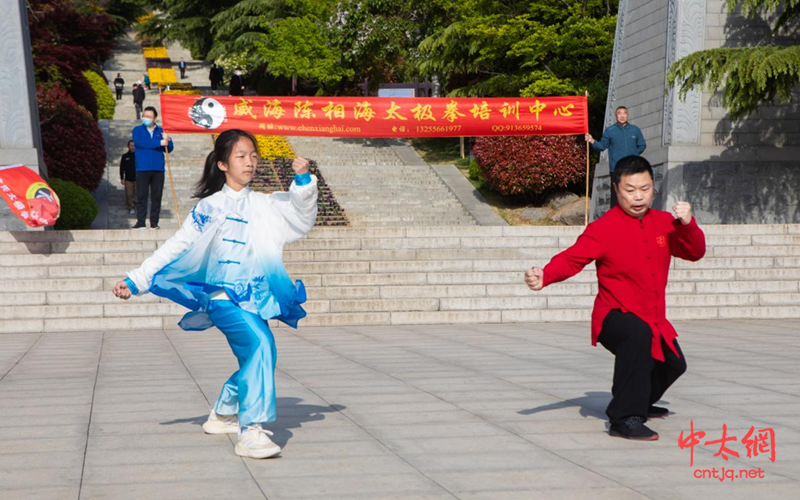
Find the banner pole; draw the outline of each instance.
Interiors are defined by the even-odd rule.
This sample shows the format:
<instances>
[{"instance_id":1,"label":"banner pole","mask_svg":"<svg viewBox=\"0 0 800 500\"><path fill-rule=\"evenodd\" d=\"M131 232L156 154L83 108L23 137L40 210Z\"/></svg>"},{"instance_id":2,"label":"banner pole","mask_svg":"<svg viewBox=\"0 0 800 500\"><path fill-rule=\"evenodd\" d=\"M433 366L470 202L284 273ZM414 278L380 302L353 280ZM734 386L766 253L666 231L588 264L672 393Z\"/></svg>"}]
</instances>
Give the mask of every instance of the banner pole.
<instances>
[{"instance_id":1,"label":"banner pole","mask_svg":"<svg viewBox=\"0 0 800 500\"><path fill-rule=\"evenodd\" d=\"M175 211L177 218L177 222L179 229L182 223L182 218L180 212L171 169L169 152L168 145L165 148L165 153L166 165L169 177L173 199ZM160 98L164 95L161 92L161 85L159 85L159 93L161 106L163 115L163 100Z\"/></svg>"},{"instance_id":2,"label":"banner pole","mask_svg":"<svg viewBox=\"0 0 800 500\"><path fill-rule=\"evenodd\" d=\"M588 141L586 141L586 162L587 166L586 173L586 187L585 210L585 226L588 225L589 213L589 186L590 164L590 145ZM588 117L588 90L586 90L585 95L587 99L587 119Z\"/></svg>"}]
</instances>

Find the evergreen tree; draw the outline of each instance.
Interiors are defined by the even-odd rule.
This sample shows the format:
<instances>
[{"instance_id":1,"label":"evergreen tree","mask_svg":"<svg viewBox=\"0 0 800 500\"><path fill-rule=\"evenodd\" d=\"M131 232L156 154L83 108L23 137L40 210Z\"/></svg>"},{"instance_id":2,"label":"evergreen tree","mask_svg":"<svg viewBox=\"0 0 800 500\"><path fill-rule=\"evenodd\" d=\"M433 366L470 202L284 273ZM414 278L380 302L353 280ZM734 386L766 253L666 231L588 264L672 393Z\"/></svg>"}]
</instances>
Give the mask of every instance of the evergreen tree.
<instances>
[{"instance_id":1,"label":"evergreen tree","mask_svg":"<svg viewBox=\"0 0 800 500\"><path fill-rule=\"evenodd\" d=\"M725 47L696 52L674 63L667 74L667 84L678 88L681 99L692 89L703 88L711 92L722 91L722 105L729 111L732 120L740 120L753 112L760 106L790 101L800 81L800 48L797 44L797 30L800 17L800 0L727 0L729 12L735 11L741 3L741 10L746 18L752 19L761 13L765 14L774 13L778 14L774 24L770 43L752 47Z\"/></svg>"}]
</instances>

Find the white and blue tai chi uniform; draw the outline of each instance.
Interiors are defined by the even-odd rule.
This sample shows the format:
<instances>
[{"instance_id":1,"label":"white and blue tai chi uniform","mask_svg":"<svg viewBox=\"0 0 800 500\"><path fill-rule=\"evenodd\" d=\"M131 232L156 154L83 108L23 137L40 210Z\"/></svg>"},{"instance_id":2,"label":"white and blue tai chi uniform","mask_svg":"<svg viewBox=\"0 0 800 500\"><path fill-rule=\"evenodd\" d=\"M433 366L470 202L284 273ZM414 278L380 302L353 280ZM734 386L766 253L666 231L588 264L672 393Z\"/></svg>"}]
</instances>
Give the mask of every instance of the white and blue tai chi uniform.
<instances>
[{"instance_id":1,"label":"white and blue tai chi uniform","mask_svg":"<svg viewBox=\"0 0 800 500\"><path fill-rule=\"evenodd\" d=\"M288 192L266 194L254 192L248 187L237 192L225 185L222 190L198 202L175 235L158 248L139 268L129 272L125 281L134 296L150 292L169 299L190 309L178 324L183 330L203 330L215 326L224 333L240 367L224 385L213 410L220 415L238 414L240 426L271 422L276 418L274 375L276 356L274 339L266 320L277 319L296 329L298 320L307 315L301 306L306 300L305 289L301 281L292 282L283 264L282 253L285 245L301 238L310 231L316 221L318 189L316 177L307 173L296 176Z\"/></svg>"}]
</instances>

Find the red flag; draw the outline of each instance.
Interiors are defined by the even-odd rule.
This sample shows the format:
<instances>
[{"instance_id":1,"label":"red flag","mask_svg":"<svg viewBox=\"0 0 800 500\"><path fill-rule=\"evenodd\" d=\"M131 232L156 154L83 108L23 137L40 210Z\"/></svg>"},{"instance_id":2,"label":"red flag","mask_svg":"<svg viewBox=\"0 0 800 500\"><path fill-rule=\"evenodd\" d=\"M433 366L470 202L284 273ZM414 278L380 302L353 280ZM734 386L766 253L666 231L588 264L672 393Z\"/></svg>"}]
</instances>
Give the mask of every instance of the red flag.
<instances>
[{"instance_id":1,"label":"red flag","mask_svg":"<svg viewBox=\"0 0 800 500\"><path fill-rule=\"evenodd\" d=\"M5 167L0 167L0 194L14 213L30 227L53 226L60 213L60 202L58 197L52 189L41 177L28 167L21 165L13 165Z\"/></svg>"},{"instance_id":2,"label":"red flag","mask_svg":"<svg viewBox=\"0 0 800 500\"><path fill-rule=\"evenodd\" d=\"M581 96L526 98L423 98L327 97L286 96L276 97L247 96L239 97L167 95L161 94L161 112L164 129L171 133L217 133L229 129L237 128L256 134L288 136L361 137L441 137L519 135L578 135L588 132L588 118L587 97Z\"/></svg>"}]
</instances>

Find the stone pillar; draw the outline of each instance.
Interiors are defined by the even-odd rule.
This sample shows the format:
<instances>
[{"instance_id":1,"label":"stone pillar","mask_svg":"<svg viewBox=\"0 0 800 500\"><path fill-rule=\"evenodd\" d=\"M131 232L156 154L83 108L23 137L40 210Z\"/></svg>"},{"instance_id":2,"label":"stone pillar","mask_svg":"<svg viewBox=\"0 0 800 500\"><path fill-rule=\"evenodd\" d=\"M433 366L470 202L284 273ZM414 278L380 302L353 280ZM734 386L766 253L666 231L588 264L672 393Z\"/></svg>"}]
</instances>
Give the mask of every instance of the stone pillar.
<instances>
[{"instance_id":1,"label":"stone pillar","mask_svg":"<svg viewBox=\"0 0 800 500\"><path fill-rule=\"evenodd\" d=\"M26 8L24 0L0 0L0 81L0 165L24 164L38 173L46 174L41 152L41 139L37 103ZM0 203L0 230L16 230L27 229L26 225L19 220L4 203Z\"/></svg>"},{"instance_id":2,"label":"stone pillar","mask_svg":"<svg viewBox=\"0 0 800 500\"><path fill-rule=\"evenodd\" d=\"M673 62L696 51L722 47L750 46L762 43L769 35L769 23L762 19L744 19L739 12L728 13L725 0L623 0L620 4L606 111L606 126L613 124L615 107L623 105L629 108L630 121L640 127L647 142L645 156L654 167L657 194L653 207L667 211L679 198L691 202L701 223L800 223L800 114L800 106L795 103L761 107L756 113L738 122L731 122L717 95L698 90L690 92L682 101L676 91L665 88L665 73ZM609 180L607 159L603 154L595 175L591 214L594 220L608 209Z\"/></svg>"}]
</instances>

